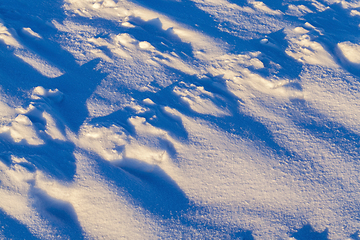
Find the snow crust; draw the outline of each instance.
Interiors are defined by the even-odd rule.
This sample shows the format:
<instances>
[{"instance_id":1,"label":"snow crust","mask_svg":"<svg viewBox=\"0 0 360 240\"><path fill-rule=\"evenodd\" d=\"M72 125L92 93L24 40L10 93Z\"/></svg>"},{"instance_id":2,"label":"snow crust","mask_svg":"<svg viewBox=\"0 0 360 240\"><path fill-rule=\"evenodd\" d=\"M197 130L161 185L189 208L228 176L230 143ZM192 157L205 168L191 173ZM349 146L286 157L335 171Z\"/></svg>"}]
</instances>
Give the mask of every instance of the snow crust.
<instances>
[{"instance_id":1,"label":"snow crust","mask_svg":"<svg viewBox=\"0 0 360 240\"><path fill-rule=\"evenodd\" d=\"M202 0L156 1L97 0L31 1L5 1L0 6L0 221L0 238L5 239L311 239L359 239L360 225L359 219L360 65L360 4L356 1L333 0L279 1Z\"/></svg>"}]
</instances>

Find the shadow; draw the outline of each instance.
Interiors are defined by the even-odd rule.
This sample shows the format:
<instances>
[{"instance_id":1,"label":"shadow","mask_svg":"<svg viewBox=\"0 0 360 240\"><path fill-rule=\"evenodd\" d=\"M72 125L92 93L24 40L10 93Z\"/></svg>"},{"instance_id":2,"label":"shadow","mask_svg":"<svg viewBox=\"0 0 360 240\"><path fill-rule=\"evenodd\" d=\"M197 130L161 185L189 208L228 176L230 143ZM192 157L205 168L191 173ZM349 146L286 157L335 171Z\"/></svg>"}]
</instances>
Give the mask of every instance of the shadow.
<instances>
[{"instance_id":1,"label":"shadow","mask_svg":"<svg viewBox=\"0 0 360 240\"><path fill-rule=\"evenodd\" d=\"M154 219L162 225L166 226L167 230L173 231L173 237L179 236L175 228L180 226L183 236L191 233L185 228L210 231L215 233L223 238L227 239L233 236L242 239L246 239L253 240L252 236L250 231L246 231L239 229L234 229L230 228L225 230L213 223L209 222L206 223L195 221L191 218L195 215L208 214L208 211L202 207L197 205L191 201L173 179L163 170L157 165L148 164L142 161L127 158L122 161L112 162L105 161L99 157L94 157L97 161L97 168L104 179L114 184L121 192L125 192L124 196L128 196L128 201L132 203L136 209L137 206L151 214Z\"/></svg>"},{"instance_id":2,"label":"shadow","mask_svg":"<svg viewBox=\"0 0 360 240\"><path fill-rule=\"evenodd\" d=\"M61 103L50 103L63 119L73 132L77 133L80 127L89 116L86 102L99 84L107 75L96 69L99 59L93 60L81 66L77 65L73 56L58 45L51 44L50 40L39 40L31 38L21 32L21 28L30 26L35 31L50 35L54 30L51 26L43 23L55 19L61 23L66 17L61 9L63 2L59 0L49 1L37 0L31 1L19 0L3 2L0 8L0 18L5 19L6 27L15 29L20 41L60 68L69 69L67 73L55 79L46 78L17 58L13 54L4 44L0 43L0 62L1 84L5 92L13 96L19 96L19 87L26 92L37 86L53 89L57 88L66 95ZM177 82L155 93L117 89L117 92L128 94L140 103L144 98L151 98L155 103L148 112L137 114L132 108L125 108L106 116L91 119L89 123L107 126L114 124L121 125L130 135L137 136L134 127L128 122L129 118L136 115L146 118L147 122L156 127L164 130L183 141L188 141L188 133L180 118L167 113L162 107L167 106L177 110L185 115L212 123L225 132L237 135L256 143L259 148L265 146L287 161L298 161L300 165L306 162L295 153L277 143L272 134L262 122L239 109L238 103L240 99L227 90L222 77L210 76L202 80L169 67L169 71L177 74L180 81L197 85L212 93L217 93L222 97L213 102L230 112L231 116L217 117L192 111L189 107L182 104L172 91ZM240 229L220 228L214 223L195 222L189 218L195 211L205 215L206 211L191 201L186 194L169 175L157 165L150 165L136 159L125 159L121 162L112 164L97 157L98 170L102 177L126 192L130 202L150 213L157 219L176 222L188 227L212 230L225 235L232 239L254 239L250 231ZM265 76L275 75L282 78L298 79L303 65L289 57L284 51L288 46L283 29L267 35L258 34L268 39L271 44L265 45L260 43L260 39L244 40L230 33L220 30L216 21L207 13L199 9L193 1L185 0L180 2L162 0L156 1L136 0L141 4L169 16L193 29L203 32L209 36L214 36L228 44L230 52L236 54L252 51L259 51L263 53L260 59L266 68L254 71ZM1 161L11 165L11 154L26 158L30 164L22 164L30 171L40 170L61 180L71 181L75 174L74 145L60 141L47 140L46 146L31 146L24 143L16 144L7 142L3 138L0 142L3 151ZM136 28L123 28L111 21L100 19L87 19L78 17L79 20L90 22L98 27L104 26L114 33L129 33L139 41L147 41L162 52L175 52L184 59L193 58L193 50L191 44L183 42L170 28L164 30L160 19L154 19L147 21L133 17L128 20ZM340 5L332 5L330 10L314 14L308 14L304 18L313 25L325 31L323 36L311 31L312 35L336 57L336 43L347 40L350 31L359 34L356 21L352 21ZM52 198L42 191L35 188L33 195L37 209L47 218L52 219L55 227L71 238L82 239L82 230L72 206L67 203ZM332 141L345 149L358 149L360 140L359 136L332 122L325 126L321 123L306 119L298 119L297 123L317 137ZM0 212L0 220L11 226L9 231L4 232L5 236L31 239L32 235L26 228ZM314 231L309 224L292 235L297 239L327 239L327 231L320 233ZM285 6L279 1L264 0L265 4L274 9L284 10ZM169 151L171 156L176 156L176 149L163 139L161 146ZM360 77L360 70L341 64L348 71ZM247 6L246 0L230 0L240 6ZM279 64L282 68L273 72L272 62ZM295 81L292 86L301 90L301 84ZM105 30L100 33L105 39L109 33ZM101 48L105 53L110 54L109 49ZM346 21L351 22L345 26L341 23ZM43 119L31 119L35 122ZM15 227L21 229L16 232ZM64 125L61 130L65 132Z\"/></svg>"},{"instance_id":3,"label":"shadow","mask_svg":"<svg viewBox=\"0 0 360 240\"><path fill-rule=\"evenodd\" d=\"M360 23L360 19L355 17L351 17L348 10L343 8L340 3L330 5L328 9L322 12L318 12L313 14L308 14L304 17L306 21L320 30L323 33L321 34L315 31L311 31L312 37L324 47L326 51L330 53L336 62L343 68L350 73L360 78L360 70L358 67L348 63L346 60L344 62L344 56L340 52L337 46L338 43L343 42L349 41L353 43L358 43L358 35L360 34L360 30L358 26Z\"/></svg>"},{"instance_id":4,"label":"shadow","mask_svg":"<svg viewBox=\"0 0 360 240\"><path fill-rule=\"evenodd\" d=\"M46 23L50 23L53 19L60 21L64 20L66 16L64 12L62 7L64 3L64 0L56 0L48 1L38 0L34 0L30 2L25 0L18 0L16 1L7 1L3 2L0 6L0 18L5 21L5 26L10 27L15 29L19 29L23 27L27 27L31 26L36 33L38 30L42 32L47 32L52 28Z\"/></svg>"},{"instance_id":5,"label":"shadow","mask_svg":"<svg viewBox=\"0 0 360 240\"><path fill-rule=\"evenodd\" d=\"M72 131L77 132L79 127L88 116L88 112L86 106L86 100L93 92L102 79L107 76L94 68L101 60L95 59L81 66L77 64L76 60L72 54L62 48L59 44L52 40L55 34L59 34L57 29L50 23L54 20L62 23L67 17L63 9L64 0L45 1L39 0L30 1L20 0L18 1L8 1L0 5L0 18L4 21L4 25L9 29L17 40L31 51L35 52L51 64L62 69L66 69L66 73L58 78L48 78L44 76L32 67L15 56L13 50L8 49L6 45L0 42L0 65L4 66L0 71L0 75L4 75L7 79L0 79L5 92L13 96L19 96L19 87L23 91L28 91L37 86L42 86L45 88L58 89L65 94L64 101L56 105L59 112L65 119ZM42 39L32 37L24 33L22 29L28 27L41 34Z\"/></svg>"},{"instance_id":6,"label":"shadow","mask_svg":"<svg viewBox=\"0 0 360 240\"><path fill-rule=\"evenodd\" d=\"M36 188L33 185L30 190L30 194L32 199L36 201L33 204L34 207L40 215L42 217L46 219L50 219L53 227L61 232L61 238L66 237L70 239L84 239L82 228L79 222L75 211L73 207L70 203L57 199L50 197L47 193L40 189Z\"/></svg>"},{"instance_id":7,"label":"shadow","mask_svg":"<svg viewBox=\"0 0 360 240\"><path fill-rule=\"evenodd\" d=\"M155 127L162 129L168 132L172 137L184 140L188 140L188 134L180 118L169 114L162 108L166 106L181 108L183 107L176 98L173 97L172 90L176 83L175 83L155 93L151 92L145 92L134 90L130 92L126 89L118 89L118 92L129 95L137 101L137 103L141 103L143 99L149 98L154 101L155 104L151 106L145 106L150 110L143 113L137 114L135 110L129 107L116 111L106 116L93 118L88 122L91 124L97 124L103 126L110 126L114 123L123 127L127 132L133 136L136 136L134 126L129 123L128 119L133 116L145 117L146 121ZM156 118L152 118L155 114Z\"/></svg>"},{"instance_id":8,"label":"shadow","mask_svg":"<svg viewBox=\"0 0 360 240\"><path fill-rule=\"evenodd\" d=\"M134 36L137 40L142 41L146 41L150 43L160 51L169 53L171 52L175 52L183 58L193 57L193 50L191 44L183 42L173 31L171 28L164 30L162 28L162 24L159 18L156 18L151 20L145 21L140 18L133 17L129 19L129 22L137 27L133 29L129 28L126 32L127 32Z\"/></svg>"},{"instance_id":9,"label":"shadow","mask_svg":"<svg viewBox=\"0 0 360 240\"><path fill-rule=\"evenodd\" d=\"M8 140L2 136L0 141L2 145L6 145L8 149L2 149L1 155L1 159L8 167L11 163L11 155L21 158L25 158L29 163L26 163L24 167L28 169L31 172L36 169L40 170L49 175L59 180L68 181L72 181L74 176L76 172L76 168L75 159L72 153L74 152L75 147L73 143L65 142L57 140L52 140L47 142L46 145L42 145L32 146L27 144L26 142L14 143L10 139Z\"/></svg>"},{"instance_id":10,"label":"shadow","mask_svg":"<svg viewBox=\"0 0 360 240\"><path fill-rule=\"evenodd\" d=\"M235 234L231 234L231 239L248 240L254 240L254 236L253 238L251 231L245 231L241 230L238 232L233 233Z\"/></svg>"},{"instance_id":11,"label":"shadow","mask_svg":"<svg viewBox=\"0 0 360 240\"><path fill-rule=\"evenodd\" d=\"M284 28L280 30L267 35L266 38L269 41L265 44L262 44L258 39L250 40L251 44L254 46L255 50L259 51L262 53L258 58L264 63L264 68L257 70L252 70L265 77L276 75L277 77L282 78L294 79L296 81L300 81L296 79L298 79L303 67L302 63L298 62L293 58L286 54L285 50L287 49L289 45L287 40L285 39L286 35L284 32ZM280 68L274 68L273 63L280 65Z\"/></svg>"},{"instance_id":12,"label":"shadow","mask_svg":"<svg viewBox=\"0 0 360 240\"><path fill-rule=\"evenodd\" d=\"M55 121L56 126L65 136L65 126L68 126L73 132L77 132L84 121L88 116L88 111L86 105L86 101L94 91L96 87L105 75L94 69L99 62L98 58L86 64L79 66L74 64L73 71L54 79L50 79L43 76L31 67L15 57L9 52L5 53L6 59L0 57L0 65L2 61L6 67L0 69L1 80L1 84L5 93L11 96L21 97L21 91L19 94L19 86L24 95L31 91L35 86L43 86L44 88L57 89L64 93L64 100L58 103L47 99L35 100L29 99L36 108L40 111L40 115L27 114L33 125L38 135L47 144L34 146L28 144L24 141L19 143L15 143L12 138L5 133L1 134L2 138L1 142L4 147L2 153L9 160L12 153L16 153L16 156L25 158L38 169L58 179L68 181L72 181L76 170L75 160L72 153L75 147L73 143L66 142L52 139L44 133L46 121L41 115L43 111L51 106L50 112ZM35 167L27 166L30 171ZM22 96L26 99L30 96ZM5 149L10 147L7 151Z\"/></svg>"},{"instance_id":13,"label":"shadow","mask_svg":"<svg viewBox=\"0 0 360 240\"><path fill-rule=\"evenodd\" d=\"M4 43L0 41L0 65L2 66L0 69L0 75L1 77L0 82L2 89L7 95L14 96L25 95L24 91L29 91L33 88L40 85L45 82L50 81L50 79L46 77L41 74L31 66L15 56L13 51L7 47Z\"/></svg>"},{"instance_id":14,"label":"shadow","mask_svg":"<svg viewBox=\"0 0 360 240\"><path fill-rule=\"evenodd\" d=\"M188 0L176 1L168 1L164 0L156 1L134 0L136 3L164 14L170 16L178 22L182 23L193 29L201 32L208 36L216 37L220 41L225 42L229 52L233 54L242 54L248 52L253 52L258 51L262 52L260 59L264 64L265 68L261 70L254 70L264 76L275 75L279 77L287 77L297 79L302 69L302 64L289 56L284 52L288 45L282 29L269 34L257 33L257 37L250 40L243 39L230 31L222 31L219 27L219 22L215 21L214 18L207 13L198 8L194 2ZM271 47L260 43L261 38L265 37L268 38L269 42L276 47ZM248 5L244 0L233 0L234 3L240 6ZM274 70L274 66L272 66L272 62L279 64L282 68ZM237 29L239 35L243 31L245 33L250 30ZM160 48L164 48L158 43L151 43ZM250 17L249 13L243 12L242 14L246 17ZM291 19L293 18L289 16L284 17ZM226 24L224 21L220 24ZM227 27L231 29L231 25ZM275 6L281 5L280 3Z\"/></svg>"},{"instance_id":15,"label":"shadow","mask_svg":"<svg viewBox=\"0 0 360 240\"><path fill-rule=\"evenodd\" d=\"M46 89L57 89L64 94L64 98L60 103L50 102L46 102L56 110L70 128L73 132L77 133L81 125L88 116L88 112L86 104L86 100L90 97L100 83L100 82L108 75L95 68L100 61L100 59L95 59L81 66L75 63L74 59L70 59L69 62L73 62L72 70L57 78L46 78L29 65L19 59L9 52L5 53L0 51L0 55L5 56L0 58L0 63L7 67L0 69L0 76L3 76L0 82L5 93L11 96L19 96L19 90L24 91L23 95L27 92L31 92L34 87L42 86ZM29 96L23 96L25 99Z\"/></svg>"},{"instance_id":16,"label":"shadow","mask_svg":"<svg viewBox=\"0 0 360 240\"><path fill-rule=\"evenodd\" d=\"M279 0L277 1L268 0L261 0L261 2L262 2L271 9L274 10L282 10L280 11L285 12L286 8L286 5L283 3L288 1ZM295 2L298 3L298 1Z\"/></svg>"},{"instance_id":17,"label":"shadow","mask_svg":"<svg viewBox=\"0 0 360 240\"><path fill-rule=\"evenodd\" d=\"M219 39L225 41L230 49L234 54L238 54L244 51L249 51L252 47L249 42L231 34L227 32L221 31L219 28L219 23L214 20L214 18L207 13L201 10L197 7L195 2L187 0L177 1L173 1L161 0L157 1L135 0L131 1L135 3L145 7L156 11L168 16L180 23L187 25L188 27L201 32L209 36L215 36Z\"/></svg>"},{"instance_id":18,"label":"shadow","mask_svg":"<svg viewBox=\"0 0 360 240\"><path fill-rule=\"evenodd\" d=\"M36 240L41 239L33 235L26 226L9 216L0 209L0 224L1 228L0 233L0 238L4 236L4 239L23 239Z\"/></svg>"},{"instance_id":19,"label":"shadow","mask_svg":"<svg viewBox=\"0 0 360 240\"><path fill-rule=\"evenodd\" d=\"M131 108L127 107L126 108L115 111L109 115L98 117L93 118L89 120L89 124L97 125L98 126L109 127L114 124L116 124L120 126L128 133L133 136L137 135L136 134L135 129L129 122L128 120L131 116L135 116L132 114L135 113L135 110Z\"/></svg>"},{"instance_id":20,"label":"shadow","mask_svg":"<svg viewBox=\"0 0 360 240\"><path fill-rule=\"evenodd\" d=\"M295 233L294 232L291 236L295 238L297 240L328 240L328 230L325 230L325 231L321 233L314 231L311 225L305 225Z\"/></svg>"},{"instance_id":21,"label":"shadow","mask_svg":"<svg viewBox=\"0 0 360 240\"><path fill-rule=\"evenodd\" d=\"M124 159L121 164L115 164L124 171L136 178L142 183L142 188L140 191L139 186L126 189L132 192L133 197L143 208L148 210L154 214L160 216L164 219L168 219L176 217L180 217L180 215L190 207L190 202L185 194L171 177L166 174L158 165L150 165L135 159ZM138 193L135 193L134 189L139 189Z\"/></svg>"},{"instance_id":22,"label":"shadow","mask_svg":"<svg viewBox=\"0 0 360 240\"><path fill-rule=\"evenodd\" d=\"M63 117L67 125L73 132L77 133L80 127L88 116L88 110L86 105L86 101L95 90L99 83L108 75L95 68L100 61L100 59L94 59L61 76L43 84L44 88L54 89L56 88L64 94L64 99L60 103L54 104L55 109L59 112L59 115Z\"/></svg>"},{"instance_id":23,"label":"shadow","mask_svg":"<svg viewBox=\"0 0 360 240\"><path fill-rule=\"evenodd\" d=\"M152 115L147 115L143 114L142 116L145 117L148 122L155 127L162 129L171 134L171 136L181 140L188 140L188 133L184 126L181 118L169 113L162 108L166 106L168 107L175 108L179 110L178 101L175 105L176 99L170 99L172 89L168 87L159 92L155 96L151 98L156 104L152 109L154 109L154 114L156 114L156 118L152 118ZM172 101L173 103L169 102ZM179 105L182 107L184 106Z\"/></svg>"},{"instance_id":24,"label":"shadow","mask_svg":"<svg viewBox=\"0 0 360 240\"><path fill-rule=\"evenodd\" d=\"M158 1L132 0L136 3L164 14L171 17L177 21L202 32L210 36L215 36L228 44L230 53L237 54L249 51L261 51L265 57L261 58L266 68L257 72L261 74L269 76L268 69L272 70L271 61L280 64L281 67L275 75L282 77L298 78L302 68L302 64L290 57L284 52L287 47L287 41L284 39L285 35L282 30L269 34L259 34L268 39L276 48L260 44L260 39L244 40L230 33L219 30L219 23L214 20L209 14L199 9L194 2L186 0L180 1L168 1L162 0ZM303 25L306 21L323 31L322 35L312 29L310 32L317 42L321 43L340 65L349 72L360 77L360 69L351 65L343 63L336 52L336 44L344 41L357 42L357 33L360 33L358 26L360 22L357 18L350 17L349 12L342 7L340 3L334 4L330 4L328 9L320 13L314 5L307 1L296 1L296 5L303 5L314 11L314 13L309 13L301 18L285 15L283 18L292 22L297 22ZM263 2L269 7L276 10L286 11L288 6L285 1L278 1L264 0ZM244 0L232 0L229 2L242 6L250 5ZM349 35L350 32L354 34Z\"/></svg>"},{"instance_id":25,"label":"shadow","mask_svg":"<svg viewBox=\"0 0 360 240\"><path fill-rule=\"evenodd\" d=\"M229 3L232 3L237 5L241 7L248 6L248 1L246 0L228 0Z\"/></svg>"},{"instance_id":26,"label":"shadow","mask_svg":"<svg viewBox=\"0 0 360 240\"><path fill-rule=\"evenodd\" d=\"M340 123L333 121L315 110L305 104L305 102L293 102L294 110L293 116L291 116L293 121L300 129L304 129L309 131L313 136L317 138L328 142L335 145L340 149L347 153L347 154L352 157L348 159L360 159L360 153L356 150L360 148L360 135L349 129Z\"/></svg>"},{"instance_id":27,"label":"shadow","mask_svg":"<svg viewBox=\"0 0 360 240\"><path fill-rule=\"evenodd\" d=\"M13 32L14 36L21 44L34 50L47 60L57 63L63 63L66 65L70 61L65 61L63 56L65 55L69 58L71 58L71 54L67 53L59 45L54 46L54 41L52 41L53 35L57 33L57 29L50 23L54 20L61 23L66 19L66 15L63 10L64 0L55 0L49 1L35 0L30 2L25 0L18 0L16 1L6 1L1 3L0 8L0 18L5 26ZM34 31L41 34L42 39L39 39L25 35L22 30L23 28L27 28L29 27ZM68 64L70 67L72 64Z\"/></svg>"},{"instance_id":28,"label":"shadow","mask_svg":"<svg viewBox=\"0 0 360 240\"><path fill-rule=\"evenodd\" d=\"M98 167L104 178L114 183L119 189L123 189L131 196L130 201L148 211L159 218L164 219L178 218L190 208L190 202L185 194L171 177L166 174L159 166L145 163L136 159L124 159L124 161L111 163L98 158Z\"/></svg>"},{"instance_id":29,"label":"shadow","mask_svg":"<svg viewBox=\"0 0 360 240\"><path fill-rule=\"evenodd\" d=\"M75 70L78 65L73 55L69 52L65 50L59 45L50 40L54 36L52 35L58 34L58 30L46 25L49 29L48 33L44 36L43 35L41 39L31 36L23 31L24 30L20 27L16 31L18 39L22 45L34 52L38 55L43 59L57 67L60 71L67 70ZM38 33L44 34L44 30L40 29Z\"/></svg>"},{"instance_id":30,"label":"shadow","mask_svg":"<svg viewBox=\"0 0 360 240\"><path fill-rule=\"evenodd\" d=\"M106 39L110 37L110 33L114 34L127 33L133 37L140 42L143 41L149 42L153 46L159 51L163 53L170 53L175 52L180 58L188 60L193 57L193 49L190 43L184 42L180 39L178 35L174 32L172 28L164 29L162 23L159 18L157 18L146 21L138 17L130 16L128 22L135 26L130 28L119 25L118 22L101 18L94 18L90 19L78 16L73 19L78 22L90 24L98 29L99 33L95 37L100 37ZM108 49L100 49L109 56L108 54L113 55ZM106 27L106 30L103 29Z\"/></svg>"},{"instance_id":31,"label":"shadow","mask_svg":"<svg viewBox=\"0 0 360 240\"><path fill-rule=\"evenodd\" d=\"M172 71L177 72L178 83L177 82L154 94L150 98L155 102L155 106L167 106L177 110L181 113L192 118L201 119L214 124L221 129L226 132L237 135L255 142L270 149L280 156L286 161L290 159L295 160L300 164L303 159L295 152L291 151L280 145L275 141L270 130L261 122L248 114L242 112L238 105L238 101L243 101L229 91L228 91L225 84L226 80L219 76L208 76L207 78L199 79L195 76L188 75L182 72L172 69ZM203 87L206 91L217 94L222 97L217 102L213 100L221 109L225 109L229 111L231 115L221 117L204 114L200 114L192 110L180 101L178 97L173 93L172 89L180 83L178 82L184 82L188 84L192 84ZM188 140L188 133L180 121L172 118L164 119L161 114L156 115L158 120L153 120L149 119L149 123L157 127L166 131L175 136L181 136L184 141ZM141 94L134 91L132 97L141 101ZM296 88L302 87L294 83Z\"/></svg>"},{"instance_id":32,"label":"shadow","mask_svg":"<svg viewBox=\"0 0 360 240\"><path fill-rule=\"evenodd\" d=\"M45 2L38 0L34 0L31 4L26 1L18 1L11 3L6 3L7 9L0 5L0 11L8 29L15 29L17 34L14 35L16 39L33 51L34 50L51 63L62 68L66 68L67 72L63 75L57 78L49 78L44 76L31 66L14 55L14 49L9 48L2 42L0 42L0 63L3 67L0 70L1 82L4 92L12 96L19 96L19 90L24 91L24 95L35 87L40 86L51 89L58 89L65 94L64 99L61 103L53 103L53 105L64 118L72 131L77 132L79 127L88 116L88 112L86 106L86 100L94 91L100 82L107 75L95 69L100 60L95 59L81 66L78 65L74 57L68 52L62 49L60 45L43 37L43 39L35 39L27 36L22 31L22 27L35 26L37 21L42 21L40 25L47 29L40 29L39 32L43 33L56 34L55 29L48 25L46 21L50 22L54 19L61 22L66 18L62 10L63 1L57 1ZM19 15L19 19L11 19L12 14ZM25 11L27 5L32 11ZM11 9L16 9L15 14ZM22 11L24 8L24 13L16 11ZM37 4L40 7L36 8Z\"/></svg>"},{"instance_id":33,"label":"shadow","mask_svg":"<svg viewBox=\"0 0 360 240\"><path fill-rule=\"evenodd\" d=\"M189 75L178 70L169 68L169 71L176 74L178 81L155 93L149 92L142 92L135 90L127 93L141 105L143 99L149 98L156 104L145 107L150 109L143 113L137 113L133 108L126 108L112 113L106 116L91 119L89 123L104 126L110 126L115 123L121 126L131 135L136 137L136 132L133 126L129 123L128 119L133 116L137 116L144 117L148 123L169 133L172 137L181 141L188 141L188 133L184 126L180 117L170 114L163 109L163 107L169 107L178 111L186 116L212 123L225 132L237 135L256 143L272 152L280 157L284 163L289 163L301 165L300 169L308 169L308 165L312 163L303 159L296 153L279 144L274 138L271 131L262 123L253 117L245 113L239 108L238 101L243 101L228 90L226 86L226 80L219 76L207 76L207 78L199 79L195 76ZM221 117L198 113L194 111L188 106L179 101L179 97L174 94L173 89L181 82L202 87L207 91L218 95L219 98L210 100L221 109L228 110L230 115ZM291 82L288 87L297 89L301 89L300 83L296 82ZM171 155L176 157L176 150L170 147ZM299 64L294 64L300 73L301 67ZM274 33L283 37L283 32ZM165 151L170 151L166 147ZM297 74L295 70L293 73Z\"/></svg>"},{"instance_id":34,"label":"shadow","mask_svg":"<svg viewBox=\"0 0 360 240\"><path fill-rule=\"evenodd\" d=\"M360 231L357 231L349 237L353 238L352 239L356 240L360 240Z\"/></svg>"}]
</instances>

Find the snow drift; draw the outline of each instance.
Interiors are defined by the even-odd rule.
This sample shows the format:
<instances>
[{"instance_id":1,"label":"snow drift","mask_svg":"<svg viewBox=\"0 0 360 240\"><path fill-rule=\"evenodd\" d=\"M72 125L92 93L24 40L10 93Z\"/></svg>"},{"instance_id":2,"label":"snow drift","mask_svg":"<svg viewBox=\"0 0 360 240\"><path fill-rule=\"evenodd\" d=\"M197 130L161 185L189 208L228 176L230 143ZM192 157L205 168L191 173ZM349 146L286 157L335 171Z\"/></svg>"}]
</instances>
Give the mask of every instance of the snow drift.
<instances>
[{"instance_id":1,"label":"snow drift","mask_svg":"<svg viewBox=\"0 0 360 240\"><path fill-rule=\"evenodd\" d=\"M0 237L4 239L245 239L359 239L360 224L359 219L360 67L360 4L356 1L324 0L289 1L217 0L161 0L157 1L131 0L19 0L0 2L0 224Z\"/></svg>"}]
</instances>

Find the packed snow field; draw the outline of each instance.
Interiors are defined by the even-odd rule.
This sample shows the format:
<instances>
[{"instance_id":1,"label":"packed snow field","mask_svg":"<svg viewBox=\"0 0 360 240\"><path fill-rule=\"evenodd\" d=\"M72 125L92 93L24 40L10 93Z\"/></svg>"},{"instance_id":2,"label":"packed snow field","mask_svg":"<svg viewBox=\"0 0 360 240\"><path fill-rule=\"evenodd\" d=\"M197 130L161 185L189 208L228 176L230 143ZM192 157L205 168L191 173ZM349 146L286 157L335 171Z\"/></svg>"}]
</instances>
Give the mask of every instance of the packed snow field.
<instances>
[{"instance_id":1,"label":"packed snow field","mask_svg":"<svg viewBox=\"0 0 360 240\"><path fill-rule=\"evenodd\" d=\"M0 6L0 239L298 239L360 239L360 151L360 2L348 0L126 0L2 0Z\"/></svg>"}]
</instances>

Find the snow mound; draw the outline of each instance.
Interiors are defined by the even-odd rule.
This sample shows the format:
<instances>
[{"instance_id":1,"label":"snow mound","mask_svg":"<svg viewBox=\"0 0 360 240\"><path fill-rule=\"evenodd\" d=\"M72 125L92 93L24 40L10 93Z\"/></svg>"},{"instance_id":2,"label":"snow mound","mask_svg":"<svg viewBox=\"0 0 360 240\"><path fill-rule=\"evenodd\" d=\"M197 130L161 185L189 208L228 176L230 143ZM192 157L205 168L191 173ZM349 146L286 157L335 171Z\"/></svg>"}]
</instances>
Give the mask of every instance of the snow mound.
<instances>
[{"instance_id":1,"label":"snow mound","mask_svg":"<svg viewBox=\"0 0 360 240\"><path fill-rule=\"evenodd\" d=\"M338 48L343 56L345 61L349 62L350 64L359 65L360 63L360 45L351 43L352 42L342 42L337 44Z\"/></svg>"}]
</instances>

